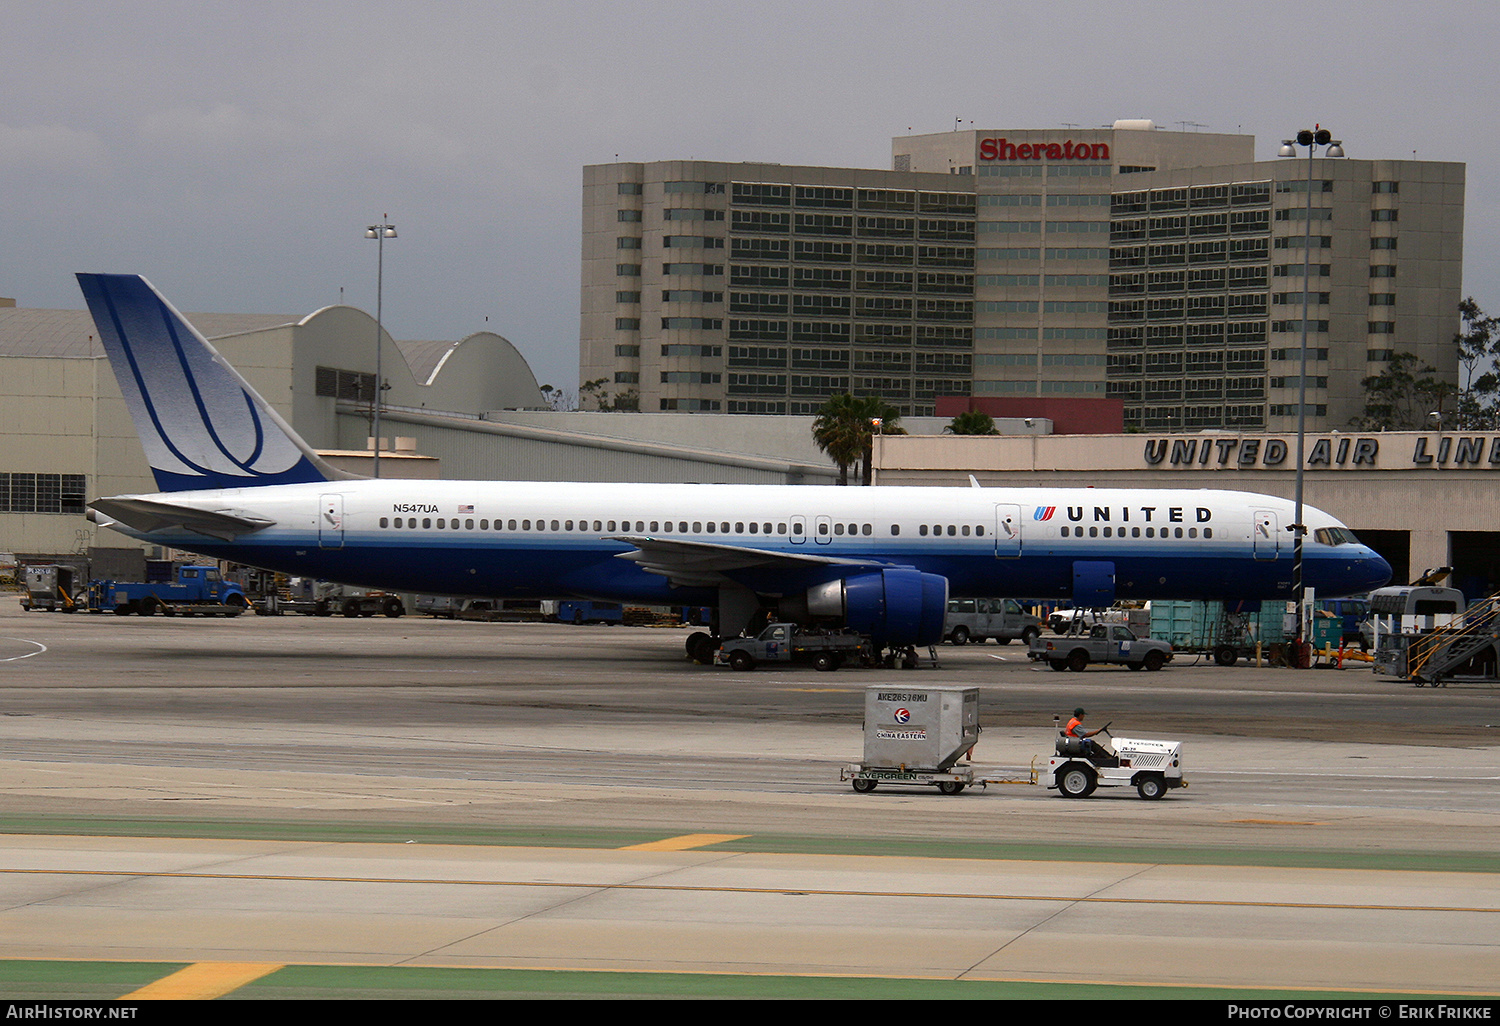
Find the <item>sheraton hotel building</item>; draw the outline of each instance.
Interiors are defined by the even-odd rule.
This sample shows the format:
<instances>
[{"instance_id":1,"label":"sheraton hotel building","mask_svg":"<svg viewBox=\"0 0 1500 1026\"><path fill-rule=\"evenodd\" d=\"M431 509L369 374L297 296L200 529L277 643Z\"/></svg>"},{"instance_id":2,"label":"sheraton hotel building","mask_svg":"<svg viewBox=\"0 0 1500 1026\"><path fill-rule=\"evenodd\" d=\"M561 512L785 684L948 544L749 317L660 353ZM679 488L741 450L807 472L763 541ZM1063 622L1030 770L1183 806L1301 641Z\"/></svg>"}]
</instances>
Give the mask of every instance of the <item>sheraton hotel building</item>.
<instances>
[{"instance_id":1,"label":"sheraton hotel building","mask_svg":"<svg viewBox=\"0 0 1500 1026\"><path fill-rule=\"evenodd\" d=\"M1460 301L1465 168L1461 163L1397 160L1258 155L1254 136L1161 130L1141 120L1094 130L971 130L894 138L891 170L680 161L595 165L584 169L581 380L605 379L612 394L637 393L640 410L809 415L835 393L876 394L909 416L932 415L939 398L1095 400L1120 410L1125 429L1274 431L1295 428L1304 290L1308 291L1308 427L1341 429L1364 408L1361 379L1384 370L1393 352L1410 352L1451 380L1458 374L1452 344Z\"/></svg>"}]
</instances>

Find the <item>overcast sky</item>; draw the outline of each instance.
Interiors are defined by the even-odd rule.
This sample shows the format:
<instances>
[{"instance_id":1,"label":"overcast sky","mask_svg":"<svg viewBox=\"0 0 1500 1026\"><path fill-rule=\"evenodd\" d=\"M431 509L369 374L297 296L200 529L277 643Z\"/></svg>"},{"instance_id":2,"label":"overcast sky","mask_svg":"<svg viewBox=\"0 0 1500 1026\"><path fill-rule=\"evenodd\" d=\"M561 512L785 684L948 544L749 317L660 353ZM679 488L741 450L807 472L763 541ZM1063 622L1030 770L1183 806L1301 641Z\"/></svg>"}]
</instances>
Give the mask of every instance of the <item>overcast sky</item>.
<instances>
[{"instance_id":1,"label":"overcast sky","mask_svg":"<svg viewBox=\"0 0 1500 1026\"><path fill-rule=\"evenodd\" d=\"M882 2L472 2L361 0L114 2L0 0L0 293L27 307L83 308L72 271L144 273L182 310L303 314L341 300L374 311L376 248L362 230L388 214L401 236L385 246L385 321L396 338L453 339L487 328L515 342L543 382L577 387L581 166L616 160L699 159L888 168L892 135L965 129L1100 126L1122 117L1257 135L1257 156L1271 160L1282 138L1319 121L1343 141L1349 157L1455 160L1468 164L1465 293L1500 313L1500 139L1495 126L1500 5L1459 3L1271 2L1250 3Z\"/></svg>"}]
</instances>

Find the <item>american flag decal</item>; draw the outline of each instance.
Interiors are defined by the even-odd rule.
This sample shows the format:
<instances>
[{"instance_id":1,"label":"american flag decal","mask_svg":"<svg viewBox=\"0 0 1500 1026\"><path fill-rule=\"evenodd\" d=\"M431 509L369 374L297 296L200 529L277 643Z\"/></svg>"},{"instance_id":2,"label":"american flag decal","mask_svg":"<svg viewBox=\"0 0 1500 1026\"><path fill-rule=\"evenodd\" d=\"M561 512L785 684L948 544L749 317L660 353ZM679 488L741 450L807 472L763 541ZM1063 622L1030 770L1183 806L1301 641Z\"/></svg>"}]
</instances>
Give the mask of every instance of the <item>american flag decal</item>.
<instances>
[{"instance_id":1,"label":"american flag decal","mask_svg":"<svg viewBox=\"0 0 1500 1026\"><path fill-rule=\"evenodd\" d=\"M457 511L458 513L463 514L467 513L470 514L474 512L474 505L459 505Z\"/></svg>"}]
</instances>

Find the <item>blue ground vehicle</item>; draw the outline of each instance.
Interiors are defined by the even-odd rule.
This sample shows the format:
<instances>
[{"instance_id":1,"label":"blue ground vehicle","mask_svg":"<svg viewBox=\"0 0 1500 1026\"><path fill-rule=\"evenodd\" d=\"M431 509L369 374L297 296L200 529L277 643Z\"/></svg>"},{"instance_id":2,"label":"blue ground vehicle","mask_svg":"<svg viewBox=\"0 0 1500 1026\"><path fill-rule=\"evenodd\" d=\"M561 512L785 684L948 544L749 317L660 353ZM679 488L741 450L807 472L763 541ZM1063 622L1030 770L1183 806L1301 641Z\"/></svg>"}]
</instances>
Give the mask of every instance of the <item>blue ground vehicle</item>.
<instances>
[{"instance_id":1,"label":"blue ground vehicle","mask_svg":"<svg viewBox=\"0 0 1500 1026\"><path fill-rule=\"evenodd\" d=\"M178 566L174 579L167 582L134 582L96 581L91 584L92 595L91 608L100 611L112 611L118 615L136 614L148 617L159 612L168 616L180 615L238 616L251 604L239 585L224 580L217 566L211 565Z\"/></svg>"},{"instance_id":2,"label":"blue ground vehicle","mask_svg":"<svg viewBox=\"0 0 1500 1026\"><path fill-rule=\"evenodd\" d=\"M584 601L586 600L562 600L557 603L556 617L559 622L577 624L593 623L618 624L623 622L624 612L623 606L619 603Z\"/></svg>"}]
</instances>

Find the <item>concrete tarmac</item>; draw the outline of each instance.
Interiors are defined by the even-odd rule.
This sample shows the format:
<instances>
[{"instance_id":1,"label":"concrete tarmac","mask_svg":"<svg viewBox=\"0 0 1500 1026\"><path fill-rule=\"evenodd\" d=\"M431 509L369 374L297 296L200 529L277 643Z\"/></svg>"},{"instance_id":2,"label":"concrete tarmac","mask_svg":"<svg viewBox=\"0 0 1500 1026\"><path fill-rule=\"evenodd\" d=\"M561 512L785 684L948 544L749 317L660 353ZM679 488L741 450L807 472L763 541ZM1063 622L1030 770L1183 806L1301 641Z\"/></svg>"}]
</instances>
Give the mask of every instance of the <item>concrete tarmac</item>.
<instances>
[{"instance_id":1,"label":"concrete tarmac","mask_svg":"<svg viewBox=\"0 0 1500 1026\"><path fill-rule=\"evenodd\" d=\"M731 840L706 850L658 851L14 835L0 842L0 953L9 958L256 962L833 975L1493 994L1500 974L1500 885L1493 876L1447 873L737 853Z\"/></svg>"},{"instance_id":2,"label":"concrete tarmac","mask_svg":"<svg viewBox=\"0 0 1500 1026\"><path fill-rule=\"evenodd\" d=\"M943 649L939 668L901 672L789 670L743 675L685 664L680 631L294 618L193 621L23 613L0 601L0 951L7 958L310 962L788 973L1500 993L1500 881L1494 857L1500 819L1497 692L1479 687L1421 691L1358 671L1310 672L1175 665L1156 675L1103 669L1064 675L1026 665L1017 646ZM953 797L893 788L858 796L837 779L840 764L860 758L861 689L888 680L981 687L980 776L1017 779L1050 744L1052 715L1083 701L1123 733L1185 739L1190 789L1148 804L1128 790L1071 802L1026 784L999 784ZM689 834L720 835L688 851L620 850ZM492 831L499 843L433 844L443 830Z\"/></svg>"}]
</instances>

